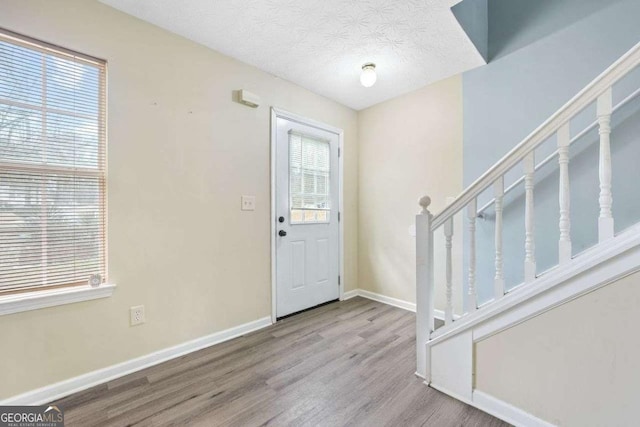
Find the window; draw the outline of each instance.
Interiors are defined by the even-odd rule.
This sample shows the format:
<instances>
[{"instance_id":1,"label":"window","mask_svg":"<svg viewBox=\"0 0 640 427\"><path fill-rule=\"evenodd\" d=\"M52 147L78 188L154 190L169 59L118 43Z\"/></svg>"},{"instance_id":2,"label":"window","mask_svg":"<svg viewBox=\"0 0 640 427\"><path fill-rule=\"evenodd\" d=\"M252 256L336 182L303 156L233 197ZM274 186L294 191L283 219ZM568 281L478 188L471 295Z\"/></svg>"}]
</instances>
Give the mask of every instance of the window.
<instances>
[{"instance_id":1,"label":"window","mask_svg":"<svg viewBox=\"0 0 640 427\"><path fill-rule=\"evenodd\" d=\"M330 141L324 140L290 131L289 135L290 173L290 216L292 224L317 223L329 223L330 215Z\"/></svg>"},{"instance_id":2,"label":"window","mask_svg":"<svg viewBox=\"0 0 640 427\"><path fill-rule=\"evenodd\" d=\"M5 31L0 32L0 294L73 285L87 285L90 275L99 274L104 282L106 267L106 213L105 62L100 60Z\"/></svg>"}]
</instances>

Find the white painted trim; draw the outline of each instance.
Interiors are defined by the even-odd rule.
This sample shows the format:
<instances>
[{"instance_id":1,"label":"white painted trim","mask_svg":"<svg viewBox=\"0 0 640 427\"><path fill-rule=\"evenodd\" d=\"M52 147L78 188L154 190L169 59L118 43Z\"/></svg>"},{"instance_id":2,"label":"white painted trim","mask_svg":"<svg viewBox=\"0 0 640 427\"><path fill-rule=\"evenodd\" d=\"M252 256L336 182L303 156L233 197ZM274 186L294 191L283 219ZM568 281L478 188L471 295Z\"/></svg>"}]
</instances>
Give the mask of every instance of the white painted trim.
<instances>
[{"instance_id":1,"label":"white painted trim","mask_svg":"<svg viewBox=\"0 0 640 427\"><path fill-rule=\"evenodd\" d=\"M430 346L424 353L429 361L426 378L436 387L441 387L450 391L450 394L454 395L458 398L462 397L464 401L472 400L474 363L473 338L471 330L459 335L436 346Z\"/></svg>"},{"instance_id":2,"label":"white painted trim","mask_svg":"<svg viewBox=\"0 0 640 427\"><path fill-rule=\"evenodd\" d=\"M497 319L499 314L523 304L530 305L534 308L525 319L517 316L504 316L474 335L474 341L516 324L536 314L562 304L576 297L587 293L638 270L640 263L640 223L628 229L612 239L596 245L565 264L560 268L553 269L528 284L522 285L499 300L486 305L476 311L461 318L452 324L441 328L433 332L429 344L433 345L470 328L476 328L482 323ZM550 293L551 297L544 297L544 293ZM553 290L556 286L560 290Z\"/></svg>"},{"instance_id":3,"label":"white painted trim","mask_svg":"<svg viewBox=\"0 0 640 427\"><path fill-rule=\"evenodd\" d=\"M415 312L416 310L416 304L414 303L402 300L365 290L361 289L355 289L357 290L352 290L345 293L342 299L345 300L358 296L378 302L400 308L408 311ZM440 320L444 321L444 311L436 309L434 311L434 317ZM454 319L458 319L460 316L454 314Z\"/></svg>"},{"instance_id":4,"label":"white painted trim","mask_svg":"<svg viewBox=\"0 0 640 427\"><path fill-rule=\"evenodd\" d=\"M436 308L434 308L433 311L433 317L444 322L444 310L439 310ZM458 320L460 317L460 315L458 314L454 314L453 316L453 320Z\"/></svg>"},{"instance_id":5,"label":"white painted trim","mask_svg":"<svg viewBox=\"0 0 640 427\"><path fill-rule=\"evenodd\" d=\"M0 405L37 405L44 404L69 395L141 370L192 352L215 345L272 325L271 317L265 317L256 320L171 347L95 371L15 396L0 401Z\"/></svg>"},{"instance_id":6,"label":"white painted trim","mask_svg":"<svg viewBox=\"0 0 640 427\"><path fill-rule=\"evenodd\" d=\"M427 342L427 352L435 345L440 344L470 330L473 335L472 339L474 343L570 301L640 270L640 224L628 229L612 239L597 245L564 264L561 268L555 268L531 283L521 286L516 290L495 302L489 303L470 315L464 317L452 325L443 327L433 332L431 340ZM472 403L432 382L431 386L497 417L517 426L548 426L552 425L512 405L477 390L473 390Z\"/></svg>"},{"instance_id":7,"label":"white painted trim","mask_svg":"<svg viewBox=\"0 0 640 427\"><path fill-rule=\"evenodd\" d=\"M347 300L358 296L358 290L356 289L357 290L353 290L345 292L343 294L342 300Z\"/></svg>"},{"instance_id":8,"label":"white painted trim","mask_svg":"<svg viewBox=\"0 0 640 427\"><path fill-rule=\"evenodd\" d=\"M378 302L396 307L413 312L417 311L416 310L416 304L414 303L391 297L369 291L361 289L357 290L359 296Z\"/></svg>"},{"instance_id":9,"label":"white painted trim","mask_svg":"<svg viewBox=\"0 0 640 427\"><path fill-rule=\"evenodd\" d=\"M344 131L339 128L339 154L338 158L339 168L339 205L338 209L339 213L339 251L340 255L339 259L339 263L340 285L339 283L340 300L344 300L345 278L345 274L344 267L345 269L344 258L345 251L344 242L345 221L344 208L344 157L345 153L344 144Z\"/></svg>"},{"instance_id":10,"label":"white painted trim","mask_svg":"<svg viewBox=\"0 0 640 427\"><path fill-rule=\"evenodd\" d=\"M537 297L495 317L477 326L474 330L474 341L485 339L515 325L526 321L544 312L569 302L597 289L617 281L640 270L640 247L639 249L614 259L609 263L603 264L597 269L583 276L575 276L562 284Z\"/></svg>"},{"instance_id":11,"label":"white painted trim","mask_svg":"<svg viewBox=\"0 0 640 427\"><path fill-rule=\"evenodd\" d=\"M517 427L521 426L525 427L553 427L554 425L543 420L506 402L489 395L479 390L473 390L473 401L469 403L473 406L483 411Z\"/></svg>"},{"instance_id":12,"label":"white painted trim","mask_svg":"<svg viewBox=\"0 0 640 427\"><path fill-rule=\"evenodd\" d=\"M477 389L472 391L472 400L438 385L433 383L429 384L424 384L435 389L466 404L476 408L517 427L553 427L555 426L529 413L506 402L489 395Z\"/></svg>"},{"instance_id":13,"label":"white painted trim","mask_svg":"<svg viewBox=\"0 0 640 427\"><path fill-rule=\"evenodd\" d=\"M338 211L340 212L339 231L339 274L341 279L339 286L339 299L344 300L345 279L344 270L344 214L343 210L344 204L343 186L344 170L344 132L343 130L321 122L310 119L275 107L271 107L271 115L270 160L271 170L270 175L271 187L271 299L271 319L274 324L277 319L277 307L276 294L277 290L276 275L276 220L276 146L277 128L275 125L277 118L281 118L319 129L325 131L336 134L339 141L339 163L338 167L339 197L339 202Z\"/></svg>"},{"instance_id":14,"label":"white painted trim","mask_svg":"<svg viewBox=\"0 0 640 427\"><path fill-rule=\"evenodd\" d=\"M273 114L278 117L297 122L301 124L309 126L332 133L339 135L344 133L342 129L332 126L328 124L305 117L285 110L277 107L272 107L271 109Z\"/></svg>"},{"instance_id":15,"label":"white painted trim","mask_svg":"<svg viewBox=\"0 0 640 427\"><path fill-rule=\"evenodd\" d=\"M4 296L0 296L0 315L4 315L33 310L91 300L110 297L115 289L116 284L103 284L97 287L92 287L88 285L58 288L45 290L12 294Z\"/></svg>"},{"instance_id":16,"label":"white painted trim","mask_svg":"<svg viewBox=\"0 0 640 427\"><path fill-rule=\"evenodd\" d=\"M439 385L432 382L428 384L425 380L424 384L439 391L464 403L475 407L474 403L467 398L457 393L453 392L449 390L445 387Z\"/></svg>"},{"instance_id":17,"label":"white painted trim","mask_svg":"<svg viewBox=\"0 0 640 427\"><path fill-rule=\"evenodd\" d=\"M271 264L271 319L272 323L276 323L277 319L276 270L276 234L277 230L276 207L276 151L277 129L276 123L277 117L277 113L275 109L271 107L271 112L270 129L271 133L270 140L270 222L270 236L271 248L270 252Z\"/></svg>"}]
</instances>

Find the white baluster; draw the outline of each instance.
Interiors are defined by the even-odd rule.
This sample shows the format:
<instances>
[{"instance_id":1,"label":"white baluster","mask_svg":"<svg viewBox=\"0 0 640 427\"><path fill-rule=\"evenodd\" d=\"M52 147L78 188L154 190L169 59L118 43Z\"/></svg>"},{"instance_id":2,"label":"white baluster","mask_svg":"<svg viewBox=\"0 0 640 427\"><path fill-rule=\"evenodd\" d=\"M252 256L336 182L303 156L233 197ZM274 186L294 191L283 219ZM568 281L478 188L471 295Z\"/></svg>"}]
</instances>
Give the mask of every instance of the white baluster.
<instances>
[{"instance_id":1,"label":"white baluster","mask_svg":"<svg viewBox=\"0 0 640 427\"><path fill-rule=\"evenodd\" d=\"M530 152L524 159L524 176L525 198L525 264L524 269L525 283L529 283L535 279L536 271L535 250L534 231L534 197L533 193L534 187L535 157L534 152Z\"/></svg>"},{"instance_id":2,"label":"white baluster","mask_svg":"<svg viewBox=\"0 0 640 427\"><path fill-rule=\"evenodd\" d=\"M494 182L495 212L495 267L494 290L494 299L497 300L504 295L504 283L503 260L503 212L504 190L504 178L500 177Z\"/></svg>"},{"instance_id":3,"label":"white baluster","mask_svg":"<svg viewBox=\"0 0 640 427\"><path fill-rule=\"evenodd\" d=\"M469 232L469 261L468 284L467 312L470 313L474 312L477 308L476 274L476 228L477 206L477 200L475 197L467 206L467 216Z\"/></svg>"},{"instance_id":4,"label":"white baluster","mask_svg":"<svg viewBox=\"0 0 640 427\"><path fill-rule=\"evenodd\" d=\"M432 214L428 210L431 200L427 195L420 199L421 212L416 216L416 341L417 367L416 374L430 382L430 354L426 350L426 345L434 328L433 269L433 235L431 229Z\"/></svg>"},{"instance_id":5,"label":"white baluster","mask_svg":"<svg viewBox=\"0 0 640 427\"><path fill-rule=\"evenodd\" d=\"M445 319L445 324L450 324L453 320L452 290L452 247L453 225L453 218L449 218L443 225L445 238L446 256L446 296Z\"/></svg>"},{"instance_id":6,"label":"white baluster","mask_svg":"<svg viewBox=\"0 0 640 427\"><path fill-rule=\"evenodd\" d=\"M557 140L559 160L559 204L560 210L559 227L560 231L559 248L559 263L562 264L570 260L572 256L572 245L570 233L571 226L570 219L570 194L569 171L569 147L571 139L570 132L570 124L566 123L557 131Z\"/></svg>"},{"instance_id":7,"label":"white baluster","mask_svg":"<svg viewBox=\"0 0 640 427\"><path fill-rule=\"evenodd\" d=\"M612 238L614 235L614 222L612 214L612 201L613 203L611 188L611 159L610 142L612 106L612 90L610 88L600 96L597 101L597 113L599 126L600 142L599 167L600 193L599 198L600 212L598 226L599 224L599 242Z\"/></svg>"}]
</instances>

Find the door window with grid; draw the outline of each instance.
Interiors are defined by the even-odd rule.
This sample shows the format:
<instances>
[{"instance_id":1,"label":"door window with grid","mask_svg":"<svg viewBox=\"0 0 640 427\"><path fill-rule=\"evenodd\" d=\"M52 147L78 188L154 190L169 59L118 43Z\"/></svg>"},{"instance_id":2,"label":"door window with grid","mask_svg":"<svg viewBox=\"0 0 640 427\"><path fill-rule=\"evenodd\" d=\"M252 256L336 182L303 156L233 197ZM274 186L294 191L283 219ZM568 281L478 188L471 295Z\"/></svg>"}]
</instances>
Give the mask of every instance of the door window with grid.
<instances>
[{"instance_id":1,"label":"door window with grid","mask_svg":"<svg viewBox=\"0 0 640 427\"><path fill-rule=\"evenodd\" d=\"M87 283L90 276L100 275L101 281L105 279L106 178L105 97L106 65L104 61L12 33L0 30L0 294Z\"/></svg>"},{"instance_id":2,"label":"door window with grid","mask_svg":"<svg viewBox=\"0 0 640 427\"><path fill-rule=\"evenodd\" d=\"M294 132L289 132L290 178L290 219L292 224L329 223L331 206L330 193L330 142L310 136Z\"/></svg>"}]
</instances>

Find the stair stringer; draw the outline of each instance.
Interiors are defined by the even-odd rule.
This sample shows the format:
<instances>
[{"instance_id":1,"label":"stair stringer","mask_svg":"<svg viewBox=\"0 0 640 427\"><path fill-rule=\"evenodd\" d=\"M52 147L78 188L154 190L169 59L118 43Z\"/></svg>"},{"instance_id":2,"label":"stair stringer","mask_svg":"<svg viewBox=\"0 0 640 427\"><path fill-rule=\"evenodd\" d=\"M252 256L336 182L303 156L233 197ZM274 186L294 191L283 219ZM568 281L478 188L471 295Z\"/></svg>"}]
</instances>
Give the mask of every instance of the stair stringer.
<instances>
[{"instance_id":1,"label":"stair stringer","mask_svg":"<svg viewBox=\"0 0 640 427\"><path fill-rule=\"evenodd\" d=\"M428 375L425 383L457 399L481 409L514 425L534 426L547 426L552 425L483 392L474 390L474 353L475 343L536 316L640 270L640 223L607 241L598 244L563 264L554 268L530 283L515 288L497 302L493 301L485 304L475 312L464 316L451 324L434 331L426 345Z\"/></svg>"}]
</instances>

